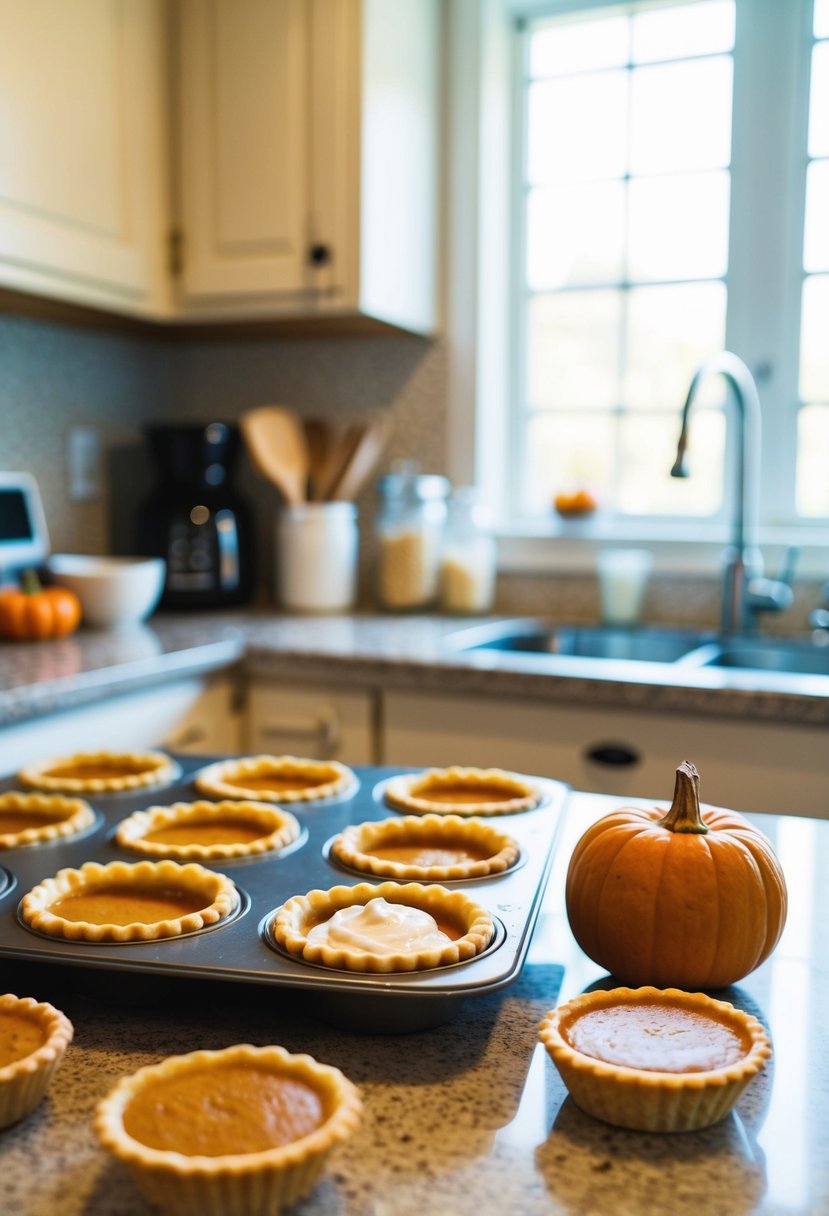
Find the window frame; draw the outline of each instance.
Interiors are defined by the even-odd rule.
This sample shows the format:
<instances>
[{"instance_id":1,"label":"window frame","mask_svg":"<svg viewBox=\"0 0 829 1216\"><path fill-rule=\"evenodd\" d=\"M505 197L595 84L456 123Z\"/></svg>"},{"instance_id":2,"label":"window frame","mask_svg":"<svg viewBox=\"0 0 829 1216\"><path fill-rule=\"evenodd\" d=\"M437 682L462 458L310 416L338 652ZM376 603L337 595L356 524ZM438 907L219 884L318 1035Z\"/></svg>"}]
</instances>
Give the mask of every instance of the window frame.
<instances>
[{"instance_id":1,"label":"window frame","mask_svg":"<svg viewBox=\"0 0 829 1216\"><path fill-rule=\"evenodd\" d=\"M446 287L448 472L456 483L477 482L497 508L500 570L525 572L593 569L596 548L606 543L645 543L654 549L658 569L688 572L716 570L728 534L734 478L726 475L725 510L717 520L622 518L609 530L601 515L575 525L550 518L522 519L509 515L507 486L517 462L509 401L516 388L517 316L509 304L522 268L523 225L516 223L523 151L515 138L523 96L521 39L515 33L524 20L573 10L574 0L452 0L449 16ZM764 505L759 538L770 571L791 543L801 546L800 575L826 577L829 555L826 521L786 518L781 508L788 469L793 477L796 440L794 417L798 404L798 367L810 58L812 43L812 0L736 0L730 214L741 216L741 224L731 224L727 281L743 276L751 289L728 293L726 345L740 355L755 372L763 406ZM765 163L775 162L778 189L769 192L761 178ZM576 0L584 11L618 7L614 0ZM769 131L784 150L776 162L768 155ZM729 426L725 461L732 468L734 427ZM770 248L777 260L755 258L755 250ZM771 231L784 234L769 245ZM500 463L507 449L512 463ZM749 205L762 196L764 206ZM640 8L660 1L642 0Z\"/></svg>"}]
</instances>

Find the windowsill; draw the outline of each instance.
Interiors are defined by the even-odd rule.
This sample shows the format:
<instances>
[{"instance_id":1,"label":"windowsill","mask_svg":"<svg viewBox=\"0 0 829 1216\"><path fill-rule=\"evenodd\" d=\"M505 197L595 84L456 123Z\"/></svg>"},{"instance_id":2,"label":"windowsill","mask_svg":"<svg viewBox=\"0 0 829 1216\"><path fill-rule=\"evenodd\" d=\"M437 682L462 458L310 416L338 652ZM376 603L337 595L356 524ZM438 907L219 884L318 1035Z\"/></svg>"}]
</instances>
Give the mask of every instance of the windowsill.
<instances>
[{"instance_id":1,"label":"windowsill","mask_svg":"<svg viewBox=\"0 0 829 1216\"><path fill-rule=\"evenodd\" d=\"M642 547L653 551L655 572L662 574L717 577L720 571L723 551L730 540L726 529L711 527L702 539L698 526L677 524L644 526L640 523L614 524L612 532L604 526L600 516L591 519L566 521L554 519L498 528L498 569L504 574L574 574L595 572L596 550L606 547ZM796 567L796 578L820 581L829 579L829 542L823 528L763 528L758 538L767 575L775 576L781 568L786 550L796 545L800 551Z\"/></svg>"}]
</instances>

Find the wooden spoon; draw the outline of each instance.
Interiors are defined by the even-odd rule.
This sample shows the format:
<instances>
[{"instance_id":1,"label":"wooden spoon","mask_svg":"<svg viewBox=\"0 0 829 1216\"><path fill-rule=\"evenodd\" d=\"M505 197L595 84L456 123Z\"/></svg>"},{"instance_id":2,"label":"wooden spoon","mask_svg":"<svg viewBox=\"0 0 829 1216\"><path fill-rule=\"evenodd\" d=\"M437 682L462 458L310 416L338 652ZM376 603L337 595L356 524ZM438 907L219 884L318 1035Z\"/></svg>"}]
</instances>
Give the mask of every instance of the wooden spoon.
<instances>
[{"instance_id":1,"label":"wooden spoon","mask_svg":"<svg viewBox=\"0 0 829 1216\"><path fill-rule=\"evenodd\" d=\"M283 406L261 406L243 413L239 421L245 444L255 466L262 475L278 488L287 504L296 505L306 501L309 464L308 446L303 426L292 410Z\"/></svg>"},{"instance_id":2,"label":"wooden spoon","mask_svg":"<svg viewBox=\"0 0 829 1216\"><path fill-rule=\"evenodd\" d=\"M309 497L311 501L323 501L322 483L334 442L334 436L328 423L319 419L305 419L304 426L309 458Z\"/></svg>"},{"instance_id":3,"label":"wooden spoon","mask_svg":"<svg viewBox=\"0 0 829 1216\"><path fill-rule=\"evenodd\" d=\"M363 422L352 424L350 441L340 473L329 490L328 497L335 501L354 501L376 467L390 438L392 426L391 415L382 410Z\"/></svg>"}]
</instances>

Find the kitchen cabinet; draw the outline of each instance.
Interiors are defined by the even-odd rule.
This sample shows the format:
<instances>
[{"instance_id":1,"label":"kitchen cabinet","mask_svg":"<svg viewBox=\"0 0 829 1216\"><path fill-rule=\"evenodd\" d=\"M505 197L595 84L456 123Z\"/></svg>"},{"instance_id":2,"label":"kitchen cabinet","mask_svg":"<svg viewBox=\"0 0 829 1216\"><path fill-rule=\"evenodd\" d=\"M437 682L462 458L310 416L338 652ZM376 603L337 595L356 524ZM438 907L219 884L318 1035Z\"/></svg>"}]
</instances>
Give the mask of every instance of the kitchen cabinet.
<instances>
[{"instance_id":1,"label":"kitchen cabinet","mask_svg":"<svg viewBox=\"0 0 829 1216\"><path fill-rule=\"evenodd\" d=\"M168 219L163 40L165 31L163 0L86 0L68 5L64 0L0 0L0 265L0 285L28 293L145 316L162 316L169 307L170 288L165 261L165 235Z\"/></svg>"},{"instance_id":2,"label":"kitchen cabinet","mask_svg":"<svg viewBox=\"0 0 829 1216\"><path fill-rule=\"evenodd\" d=\"M826 762L826 730L802 725L697 718L686 715L560 705L535 705L499 697L487 699L458 696L387 692L383 697L382 763L410 767L459 764L503 767L566 781L578 790L653 798L669 805L677 765L686 758L700 770L702 801L746 811L829 818L829 767ZM598 763L590 753L609 751L609 760L633 756L633 764Z\"/></svg>"},{"instance_id":3,"label":"kitchen cabinet","mask_svg":"<svg viewBox=\"0 0 829 1216\"><path fill-rule=\"evenodd\" d=\"M377 763L378 746L376 732L378 694L363 690L346 689L253 678L247 690L245 748L252 754L293 754L315 759L334 759L349 764L368 765Z\"/></svg>"},{"instance_id":4,"label":"kitchen cabinet","mask_svg":"<svg viewBox=\"0 0 829 1216\"><path fill-rule=\"evenodd\" d=\"M181 235L180 307L185 315L210 317L278 315L313 316L359 312L415 331L429 332L435 325L439 10L436 0L331 0L247 0L243 6L235 0L181 0L178 11L178 225Z\"/></svg>"}]
</instances>

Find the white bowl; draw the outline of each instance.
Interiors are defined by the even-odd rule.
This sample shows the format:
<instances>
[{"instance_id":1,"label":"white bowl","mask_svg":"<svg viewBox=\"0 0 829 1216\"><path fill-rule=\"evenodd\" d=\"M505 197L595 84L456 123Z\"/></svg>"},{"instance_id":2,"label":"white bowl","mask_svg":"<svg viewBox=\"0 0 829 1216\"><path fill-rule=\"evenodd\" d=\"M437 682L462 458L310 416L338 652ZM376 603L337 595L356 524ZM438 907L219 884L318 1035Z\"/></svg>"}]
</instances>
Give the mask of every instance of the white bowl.
<instances>
[{"instance_id":1,"label":"white bowl","mask_svg":"<svg viewBox=\"0 0 829 1216\"><path fill-rule=\"evenodd\" d=\"M110 628L133 624L146 618L156 606L163 590L166 564L161 558L93 556L60 553L49 558L47 566L55 582L72 590L81 602L84 623L88 626Z\"/></svg>"}]
</instances>

